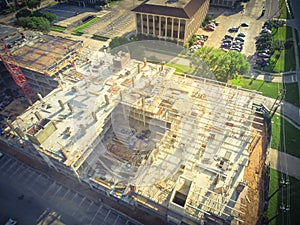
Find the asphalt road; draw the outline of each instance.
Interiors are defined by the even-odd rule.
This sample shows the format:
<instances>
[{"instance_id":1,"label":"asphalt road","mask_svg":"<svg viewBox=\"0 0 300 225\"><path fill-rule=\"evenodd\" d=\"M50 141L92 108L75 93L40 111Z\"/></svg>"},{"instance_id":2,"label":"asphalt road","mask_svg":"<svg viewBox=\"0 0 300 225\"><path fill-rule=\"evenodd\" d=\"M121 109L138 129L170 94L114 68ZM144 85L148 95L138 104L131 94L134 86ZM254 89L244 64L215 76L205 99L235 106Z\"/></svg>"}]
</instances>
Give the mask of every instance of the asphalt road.
<instances>
[{"instance_id":1,"label":"asphalt road","mask_svg":"<svg viewBox=\"0 0 300 225\"><path fill-rule=\"evenodd\" d=\"M140 224L110 207L102 202L96 202L76 191L53 180L45 175L38 172L30 168L19 161L6 155L0 159L0 224L2 224L10 217L17 219L21 225L64 225L127 225Z\"/></svg>"}]
</instances>

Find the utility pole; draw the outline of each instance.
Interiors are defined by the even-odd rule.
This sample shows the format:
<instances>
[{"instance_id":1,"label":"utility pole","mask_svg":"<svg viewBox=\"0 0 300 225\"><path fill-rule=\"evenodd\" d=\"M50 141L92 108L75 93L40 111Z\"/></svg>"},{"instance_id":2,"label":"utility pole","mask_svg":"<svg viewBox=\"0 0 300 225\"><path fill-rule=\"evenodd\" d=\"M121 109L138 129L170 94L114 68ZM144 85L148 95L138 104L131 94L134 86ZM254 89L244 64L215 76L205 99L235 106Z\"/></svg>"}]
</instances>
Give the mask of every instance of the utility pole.
<instances>
[{"instance_id":1,"label":"utility pole","mask_svg":"<svg viewBox=\"0 0 300 225\"><path fill-rule=\"evenodd\" d=\"M280 206L280 210L278 211L276 215L266 221L268 222L264 223L267 225L273 220L279 216L283 213L284 213L290 210L290 209L289 205L283 205L283 204Z\"/></svg>"},{"instance_id":2,"label":"utility pole","mask_svg":"<svg viewBox=\"0 0 300 225\"><path fill-rule=\"evenodd\" d=\"M266 200L267 201L269 201L276 193L282 189L282 187L287 187L285 186L289 185L289 180L284 180L283 177L280 181L280 185L279 186Z\"/></svg>"},{"instance_id":3,"label":"utility pole","mask_svg":"<svg viewBox=\"0 0 300 225\"><path fill-rule=\"evenodd\" d=\"M286 91L284 90L286 89L281 89L281 91L279 92L277 97L269 112L271 114L270 119L272 119L272 118L276 112L278 108L281 104L285 96Z\"/></svg>"}]
</instances>

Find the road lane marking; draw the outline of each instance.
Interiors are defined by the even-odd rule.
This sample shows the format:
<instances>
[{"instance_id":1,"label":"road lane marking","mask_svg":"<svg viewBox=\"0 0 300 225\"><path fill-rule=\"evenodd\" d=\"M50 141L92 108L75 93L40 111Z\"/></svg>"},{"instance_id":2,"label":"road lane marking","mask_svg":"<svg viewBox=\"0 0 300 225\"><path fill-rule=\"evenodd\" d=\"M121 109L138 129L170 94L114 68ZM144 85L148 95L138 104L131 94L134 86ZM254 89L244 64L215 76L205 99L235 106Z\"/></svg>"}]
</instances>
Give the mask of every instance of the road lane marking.
<instances>
[{"instance_id":1,"label":"road lane marking","mask_svg":"<svg viewBox=\"0 0 300 225\"><path fill-rule=\"evenodd\" d=\"M13 163L9 165L9 166L4 172L5 176L7 174L10 169L14 167L17 163L17 161L14 161Z\"/></svg>"},{"instance_id":2,"label":"road lane marking","mask_svg":"<svg viewBox=\"0 0 300 225\"><path fill-rule=\"evenodd\" d=\"M120 216L118 213L117 216L113 224L114 225L116 224Z\"/></svg>"},{"instance_id":3,"label":"road lane marking","mask_svg":"<svg viewBox=\"0 0 300 225\"><path fill-rule=\"evenodd\" d=\"M61 200L63 200L70 191L70 189L67 189L67 190L63 196L62 196Z\"/></svg>"},{"instance_id":4,"label":"road lane marking","mask_svg":"<svg viewBox=\"0 0 300 225\"><path fill-rule=\"evenodd\" d=\"M48 194L49 190L53 188L53 185L54 187L56 182L54 181L44 193L42 196L42 198L45 198L46 194Z\"/></svg>"},{"instance_id":5,"label":"road lane marking","mask_svg":"<svg viewBox=\"0 0 300 225\"><path fill-rule=\"evenodd\" d=\"M19 172L20 169L25 169L27 168L23 165L20 165L15 171L8 176L8 178L10 178L14 176L15 176L15 174Z\"/></svg>"},{"instance_id":6,"label":"road lane marking","mask_svg":"<svg viewBox=\"0 0 300 225\"><path fill-rule=\"evenodd\" d=\"M88 225L91 225L94 221L100 209L102 209L102 205L100 206L99 206L98 210L96 212L93 217L91 221Z\"/></svg>"},{"instance_id":7,"label":"road lane marking","mask_svg":"<svg viewBox=\"0 0 300 225\"><path fill-rule=\"evenodd\" d=\"M54 196L59 192L62 187L60 184L56 191L52 196L56 197Z\"/></svg>"},{"instance_id":8,"label":"road lane marking","mask_svg":"<svg viewBox=\"0 0 300 225\"><path fill-rule=\"evenodd\" d=\"M14 160L10 160L10 158L8 158L8 160L3 163L0 168L6 168L4 167L12 161ZM1 172L5 171L1 169Z\"/></svg>"}]
</instances>

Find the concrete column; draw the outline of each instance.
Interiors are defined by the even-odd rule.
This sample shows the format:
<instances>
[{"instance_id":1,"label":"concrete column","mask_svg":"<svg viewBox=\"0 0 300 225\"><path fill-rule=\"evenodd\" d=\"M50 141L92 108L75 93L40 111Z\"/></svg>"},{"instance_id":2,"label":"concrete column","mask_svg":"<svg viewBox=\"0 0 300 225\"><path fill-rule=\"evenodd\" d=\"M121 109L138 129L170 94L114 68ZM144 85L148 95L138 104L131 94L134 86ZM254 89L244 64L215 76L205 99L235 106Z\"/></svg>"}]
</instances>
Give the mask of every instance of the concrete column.
<instances>
[{"instance_id":1,"label":"concrete column","mask_svg":"<svg viewBox=\"0 0 300 225\"><path fill-rule=\"evenodd\" d=\"M189 40L186 40L186 36L187 36L186 32L187 28L187 20L183 20L185 21L184 34L184 42L187 41Z\"/></svg>"},{"instance_id":2,"label":"concrete column","mask_svg":"<svg viewBox=\"0 0 300 225\"><path fill-rule=\"evenodd\" d=\"M155 17L153 14L152 16L153 30L153 36L155 37L156 36L155 33Z\"/></svg>"},{"instance_id":3,"label":"concrete column","mask_svg":"<svg viewBox=\"0 0 300 225\"><path fill-rule=\"evenodd\" d=\"M147 35L149 35L149 15L147 13Z\"/></svg>"},{"instance_id":4,"label":"concrete column","mask_svg":"<svg viewBox=\"0 0 300 225\"><path fill-rule=\"evenodd\" d=\"M143 14L141 14L141 33L143 34L144 33L143 26Z\"/></svg>"},{"instance_id":5,"label":"concrete column","mask_svg":"<svg viewBox=\"0 0 300 225\"><path fill-rule=\"evenodd\" d=\"M158 36L161 37L161 16L159 16L159 31Z\"/></svg>"}]
</instances>

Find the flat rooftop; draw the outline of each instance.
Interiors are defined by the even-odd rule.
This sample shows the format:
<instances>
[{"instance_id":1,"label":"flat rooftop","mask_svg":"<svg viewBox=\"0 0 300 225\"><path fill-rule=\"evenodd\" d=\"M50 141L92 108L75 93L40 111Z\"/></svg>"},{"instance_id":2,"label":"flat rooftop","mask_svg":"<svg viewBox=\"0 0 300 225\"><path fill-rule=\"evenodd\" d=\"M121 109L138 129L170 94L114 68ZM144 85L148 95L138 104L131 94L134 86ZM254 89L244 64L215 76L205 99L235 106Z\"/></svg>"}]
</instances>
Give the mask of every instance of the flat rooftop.
<instances>
[{"instance_id":1,"label":"flat rooftop","mask_svg":"<svg viewBox=\"0 0 300 225\"><path fill-rule=\"evenodd\" d=\"M240 204L237 199L236 190L243 180L244 169L248 162L248 148L254 136L259 135L252 126L255 115L253 100L255 93L239 89L219 82L197 77L173 75L175 68L131 60L122 68L116 71L113 61L117 57L101 52L89 52L89 63L83 58L76 63L76 72L82 78L77 82L62 81L61 86L36 103L14 122L26 134L33 124L39 124L46 136L36 148L74 170L83 179L120 196L126 195L143 204L148 204L146 198L161 206L180 210L192 218L202 218L206 211L225 219L232 215L238 216L241 212L235 206ZM45 129L39 122L43 117L53 122L55 128ZM135 191L127 191L130 186Z\"/></svg>"},{"instance_id":2,"label":"flat rooftop","mask_svg":"<svg viewBox=\"0 0 300 225\"><path fill-rule=\"evenodd\" d=\"M145 4L158 5L164 6L173 7L183 8L187 3L191 1L192 0L150 0L145 3Z\"/></svg>"},{"instance_id":3,"label":"flat rooftop","mask_svg":"<svg viewBox=\"0 0 300 225\"><path fill-rule=\"evenodd\" d=\"M21 67L34 70L51 76L56 72L56 68L62 65L75 57L76 51L81 45L80 41L76 41L56 36L47 35L43 35L38 38L34 39L30 41L26 41L21 47L17 49L13 52L15 59Z\"/></svg>"}]
</instances>

